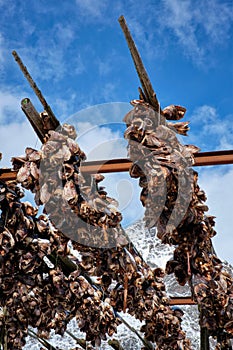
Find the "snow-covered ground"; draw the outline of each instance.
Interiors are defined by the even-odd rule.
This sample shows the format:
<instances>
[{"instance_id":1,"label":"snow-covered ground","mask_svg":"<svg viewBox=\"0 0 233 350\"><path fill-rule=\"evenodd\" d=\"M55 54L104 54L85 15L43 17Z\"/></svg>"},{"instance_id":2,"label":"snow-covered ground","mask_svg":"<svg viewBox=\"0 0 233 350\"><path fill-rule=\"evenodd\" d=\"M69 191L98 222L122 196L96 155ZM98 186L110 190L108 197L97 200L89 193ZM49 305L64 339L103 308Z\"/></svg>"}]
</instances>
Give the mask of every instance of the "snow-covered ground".
<instances>
[{"instance_id":1,"label":"snow-covered ground","mask_svg":"<svg viewBox=\"0 0 233 350\"><path fill-rule=\"evenodd\" d=\"M149 232L145 229L143 222L140 221L127 228L126 232L138 250L145 260L152 268L157 267L165 267L166 263L172 256L174 248L167 245L161 244L156 235L155 229ZM182 306L181 308L184 312L182 327L187 332L187 337L191 340L193 350L199 350L199 344L200 330L198 322L198 313L197 306ZM113 335L115 339L119 340L124 349L131 350L140 350L142 346L142 343L138 337L125 326L122 323L118 328L118 333ZM56 349L63 350L70 350L77 346L76 341L66 334L63 337L56 335L52 332L49 341ZM181 296L190 295L190 291L188 286L181 287L176 282L173 276L166 276L165 280L168 296ZM85 334L79 331L75 320L72 320L68 326L68 330L77 337L83 339L85 338ZM28 336L27 343L23 349L26 350L41 350L41 345L34 339ZM139 331L141 323L128 314L122 314L125 320L132 326ZM101 344L100 350L108 350L113 349L107 343L107 341ZM226 263L226 270L233 272L232 267ZM214 350L215 341L211 339L211 346L210 350Z\"/></svg>"}]
</instances>

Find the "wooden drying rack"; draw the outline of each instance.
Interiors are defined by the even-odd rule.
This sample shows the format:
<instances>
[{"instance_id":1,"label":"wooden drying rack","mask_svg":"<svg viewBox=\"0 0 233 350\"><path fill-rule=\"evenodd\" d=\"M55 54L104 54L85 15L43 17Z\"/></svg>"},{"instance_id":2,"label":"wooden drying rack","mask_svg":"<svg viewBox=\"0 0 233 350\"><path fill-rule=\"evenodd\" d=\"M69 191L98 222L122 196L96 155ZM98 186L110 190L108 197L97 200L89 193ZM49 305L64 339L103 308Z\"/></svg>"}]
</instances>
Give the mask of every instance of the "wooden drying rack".
<instances>
[{"instance_id":1,"label":"wooden drying rack","mask_svg":"<svg viewBox=\"0 0 233 350\"><path fill-rule=\"evenodd\" d=\"M157 100L156 95L153 89L135 45L124 19L122 15L119 19L119 21L124 33L140 80L143 88L139 88L140 96L157 110L160 106ZM101 173L128 172L132 163L130 159L113 159L111 160L86 161L81 164L80 171L83 173ZM222 151L201 152L194 155L194 166L205 166L214 165L233 164L233 150L226 150ZM35 83L17 53L14 50L12 53L16 61L42 104L50 119L54 127L55 130L60 124ZM39 114L28 98L22 100L21 105L22 109L42 143L44 142L44 136L43 125ZM180 297L170 297L170 305L196 305L191 296ZM6 181L15 180L17 176L17 172L9 168L2 168L0 171L0 181ZM163 119L162 124L166 123Z\"/></svg>"},{"instance_id":2,"label":"wooden drying rack","mask_svg":"<svg viewBox=\"0 0 233 350\"><path fill-rule=\"evenodd\" d=\"M103 173L124 172L128 172L130 167L132 163L130 159L114 159L112 160L86 161L81 164L80 171L83 173ZM233 164L233 150L226 151L203 152L195 154L195 162L194 166L224 165L225 164ZM190 296L185 297L170 297L170 305L194 305L196 304ZM11 169L0 169L0 180L3 181L15 180L18 172Z\"/></svg>"},{"instance_id":3,"label":"wooden drying rack","mask_svg":"<svg viewBox=\"0 0 233 350\"><path fill-rule=\"evenodd\" d=\"M86 161L81 164L80 171L83 173L103 173L124 172L128 172L132 163L130 159L120 159L105 160L93 161ZM203 152L195 154L195 162L194 166L205 166L216 165L233 164L233 150L228 150L224 151ZM184 297L180 297L170 297L170 305L194 305L196 304L190 296ZM17 171L10 169L6 169L2 168L4 169L0 169L0 180L5 181L16 180L17 175Z\"/></svg>"}]
</instances>

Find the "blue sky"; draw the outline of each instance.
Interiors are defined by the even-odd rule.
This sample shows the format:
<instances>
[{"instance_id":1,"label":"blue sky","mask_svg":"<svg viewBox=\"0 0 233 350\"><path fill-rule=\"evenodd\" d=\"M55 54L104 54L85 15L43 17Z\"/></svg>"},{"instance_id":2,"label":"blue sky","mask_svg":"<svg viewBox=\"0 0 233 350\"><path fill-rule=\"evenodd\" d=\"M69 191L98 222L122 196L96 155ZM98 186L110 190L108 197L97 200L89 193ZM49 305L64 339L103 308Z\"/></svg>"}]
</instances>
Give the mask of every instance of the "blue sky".
<instances>
[{"instance_id":1,"label":"blue sky","mask_svg":"<svg viewBox=\"0 0 233 350\"><path fill-rule=\"evenodd\" d=\"M195 143L202 151L233 148L233 0L174 0L116 1L104 0L36 1L0 0L0 149L3 153L2 166L10 166L10 156L22 154L26 146L41 147L20 109L21 98L29 97L38 110L43 109L13 59L11 51L16 50L41 89L56 115L60 121L75 120L78 124L78 130L83 149L87 148L97 158L101 159L101 153L95 149L97 145L116 138L119 146L110 149L125 152L122 140L122 127L115 128L108 123L120 123L131 99L137 98L139 82L122 32L118 22L118 16L124 15L134 38L162 107L172 104L180 104L187 108L185 119L191 121L191 129L184 143ZM233 174L232 166L200 169L200 181L207 193L212 214L217 215L217 227L219 234L215 241L219 255L233 263L231 251L233 240L231 217L233 192L232 178ZM132 208L124 213L124 224L131 223L137 216ZM94 108L94 113L91 107L109 102L113 106L103 118L103 109ZM107 190L111 191L117 181L113 174L106 182ZM99 124L105 124L105 132L100 132ZM128 181L126 173L120 182ZM88 131L93 128L98 131L93 134ZM88 112L82 111L89 107ZM115 156L109 153L109 157Z\"/></svg>"}]
</instances>

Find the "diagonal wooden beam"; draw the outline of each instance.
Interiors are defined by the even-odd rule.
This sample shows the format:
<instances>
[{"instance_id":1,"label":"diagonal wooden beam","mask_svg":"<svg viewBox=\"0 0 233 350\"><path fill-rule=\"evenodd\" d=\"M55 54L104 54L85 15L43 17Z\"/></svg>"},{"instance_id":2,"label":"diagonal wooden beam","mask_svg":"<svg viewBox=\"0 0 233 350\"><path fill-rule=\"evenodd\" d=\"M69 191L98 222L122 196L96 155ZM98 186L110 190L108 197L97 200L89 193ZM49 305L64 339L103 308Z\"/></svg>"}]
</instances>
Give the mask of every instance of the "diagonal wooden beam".
<instances>
[{"instance_id":1,"label":"diagonal wooden beam","mask_svg":"<svg viewBox=\"0 0 233 350\"><path fill-rule=\"evenodd\" d=\"M18 63L19 67L30 85L33 90L40 101L44 109L47 113L50 118L53 128L54 129L58 128L60 124L58 120L54 114L51 108L48 104L40 89L38 87L36 83L33 79L29 72L28 72L27 68L23 63L17 52L14 49L12 52L13 57L14 57L16 62ZM26 100L28 99L24 99L23 101ZM22 108L24 110L23 105ZM28 114L26 113L25 113L26 115Z\"/></svg>"},{"instance_id":2,"label":"diagonal wooden beam","mask_svg":"<svg viewBox=\"0 0 233 350\"><path fill-rule=\"evenodd\" d=\"M122 30L125 36L126 41L130 51L135 67L136 70L141 83L143 91L143 99L151 105L156 111L156 112L160 112L160 105L155 92L153 88L150 80L140 55L131 34L126 22L124 16L120 16L118 20L120 24ZM160 118L160 124L161 124L165 125L166 123L165 119L163 115L161 115Z\"/></svg>"},{"instance_id":3,"label":"diagonal wooden beam","mask_svg":"<svg viewBox=\"0 0 233 350\"><path fill-rule=\"evenodd\" d=\"M29 98L24 98L21 102L21 109L22 109L33 128L38 137L42 143L44 143L45 133L44 126L42 120L42 119L32 103Z\"/></svg>"}]
</instances>

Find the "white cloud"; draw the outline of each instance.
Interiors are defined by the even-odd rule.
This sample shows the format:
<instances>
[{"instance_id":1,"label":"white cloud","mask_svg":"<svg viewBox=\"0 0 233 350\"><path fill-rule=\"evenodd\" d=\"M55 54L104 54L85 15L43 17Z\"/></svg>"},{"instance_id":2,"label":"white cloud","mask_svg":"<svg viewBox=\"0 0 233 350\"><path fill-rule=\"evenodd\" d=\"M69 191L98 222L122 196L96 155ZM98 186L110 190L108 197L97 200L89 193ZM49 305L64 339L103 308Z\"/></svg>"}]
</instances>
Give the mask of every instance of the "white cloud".
<instances>
[{"instance_id":1,"label":"white cloud","mask_svg":"<svg viewBox=\"0 0 233 350\"><path fill-rule=\"evenodd\" d=\"M24 154L24 151L27 146L31 147L35 147L36 143L39 148L40 142L37 143L37 138L33 130L20 107L20 102L25 92L17 93L18 87L16 86L13 93L6 85L4 90L0 90L0 151L3 155L0 167L11 167L11 157L20 155Z\"/></svg>"},{"instance_id":2,"label":"white cloud","mask_svg":"<svg viewBox=\"0 0 233 350\"><path fill-rule=\"evenodd\" d=\"M90 105L83 109L78 111L66 119L66 122L75 126L79 135L83 133L93 127L102 125L102 127L105 123L108 128L115 123L125 125L122 121L123 117L132 107L129 103L121 102L112 102L108 103Z\"/></svg>"},{"instance_id":3,"label":"white cloud","mask_svg":"<svg viewBox=\"0 0 233 350\"><path fill-rule=\"evenodd\" d=\"M193 112L190 118L191 122L191 129L189 133L189 138L184 140L184 142L193 143L199 146L205 148L202 150L210 150L233 149L233 132L232 115L221 116L215 107L204 105L197 108Z\"/></svg>"},{"instance_id":4,"label":"white cloud","mask_svg":"<svg viewBox=\"0 0 233 350\"><path fill-rule=\"evenodd\" d=\"M4 60L4 53L5 45L3 36L0 32L0 62L1 64Z\"/></svg>"},{"instance_id":5,"label":"white cloud","mask_svg":"<svg viewBox=\"0 0 233 350\"><path fill-rule=\"evenodd\" d=\"M194 110L193 116L192 114L192 119L194 123L201 123L208 124L213 122L217 120L218 116L217 117L217 112L215 108L211 106L205 105L198 107Z\"/></svg>"},{"instance_id":6,"label":"white cloud","mask_svg":"<svg viewBox=\"0 0 233 350\"><path fill-rule=\"evenodd\" d=\"M200 2L198 17L203 26L205 30L207 35L212 39L214 43L224 44L224 39L230 38L231 28L233 16L232 7L232 2L220 1L209 1L208 0ZM205 14L208 13L208 15Z\"/></svg>"},{"instance_id":7,"label":"white cloud","mask_svg":"<svg viewBox=\"0 0 233 350\"><path fill-rule=\"evenodd\" d=\"M220 142L219 147L220 151L221 149L224 150L229 150L233 149L233 141L232 137L231 137L227 134L222 136ZM227 133L227 128L226 131Z\"/></svg>"},{"instance_id":8,"label":"white cloud","mask_svg":"<svg viewBox=\"0 0 233 350\"><path fill-rule=\"evenodd\" d=\"M36 46L29 46L20 48L17 50L27 68L32 75L35 80L42 80L49 81L55 83L65 75L67 67L66 68L62 42L57 45L56 43L50 40L50 42L41 38L37 43Z\"/></svg>"},{"instance_id":9,"label":"white cloud","mask_svg":"<svg viewBox=\"0 0 233 350\"><path fill-rule=\"evenodd\" d=\"M24 155L25 148L28 147L36 148L40 148L40 142L38 139L28 121L26 121L22 123L17 123L17 122L5 125L1 125L0 132L0 150L3 156L0 165L2 167L11 167L11 157L16 156Z\"/></svg>"},{"instance_id":10,"label":"white cloud","mask_svg":"<svg viewBox=\"0 0 233 350\"><path fill-rule=\"evenodd\" d=\"M77 54L74 59L74 73L78 75L84 73L86 70L85 65L83 61L83 59L81 55L82 54Z\"/></svg>"},{"instance_id":11,"label":"white cloud","mask_svg":"<svg viewBox=\"0 0 233 350\"><path fill-rule=\"evenodd\" d=\"M28 21L22 21L22 23L25 27L25 32L27 35L22 41L15 43L16 48L24 63L35 80L43 80L55 83L62 79L65 75L69 73L69 66L66 57L68 49L75 39L75 34L73 26L57 23L50 27L48 36L46 30L40 29L40 35L36 38L34 42L30 40L26 44L25 42L28 38L29 34L27 28L29 27L32 32L35 28L29 24Z\"/></svg>"},{"instance_id":12,"label":"white cloud","mask_svg":"<svg viewBox=\"0 0 233 350\"><path fill-rule=\"evenodd\" d=\"M98 69L100 76L105 76L111 72L112 68L112 61L110 57L108 59L104 60L102 60L98 59L97 61Z\"/></svg>"},{"instance_id":13,"label":"white cloud","mask_svg":"<svg viewBox=\"0 0 233 350\"><path fill-rule=\"evenodd\" d=\"M232 223L233 195L233 167L230 165L223 168L223 166L217 167L205 168L200 171L200 185L202 189L206 192L208 199L207 203L209 207L209 214L216 216L216 228L217 234L213 240L215 249L220 258L226 260L232 264L233 264L233 257L232 253L233 241Z\"/></svg>"},{"instance_id":14,"label":"white cloud","mask_svg":"<svg viewBox=\"0 0 233 350\"><path fill-rule=\"evenodd\" d=\"M0 91L0 123L4 123L9 122L16 119L17 116L20 119L20 113L23 114L20 110L20 102L21 98L18 95L14 94L6 89L5 91Z\"/></svg>"},{"instance_id":15,"label":"white cloud","mask_svg":"<svg viewBox=\"0 0 233 350\"><path fill-rule=\"evenodd\" d=\"M127 155L126 146L126 142L118 130L114 131L109 127L114 127L114 123L110 123L109 125L99 127L99 126L93 127L90 123L77 123L78 127L77 130L86 130L82 134L80 131L77 141L80 146L85 152L87 156L88 160L96 160L118 158L125 158Z\"/></svg>"},{"instance_id":16,"label":"white cloud","mask_svg":"<svg viewBox=\"0 0 233 350\"><path fill-rule=\"evenodd\" d=\"M138 184L138 179L134 179L130 178L128 172L123 172L121 173L116 173L104 174L105 178L101 185L105 186L109 196L116 199L119 203L119 209L123 217L122 224L124 228L125 228L143 218L144 209L141 204L140 199L140 195L141 189Z\"/></svg>"},{"instance_id":17,"label":"white cloud","mask_svg":"<svg viewBox=\"0 0 233 350\"><path fill-rule=\"evenodd\" d=\"M63 47L67 47L74 39L75 35L74 30L72 25L66 25L59 23L57 23L54 28L54 31L57 38L60 43L63 43Z\"/></svg>"},{"instance_id":18,"label":"white cloud","mask_svg":"<svg viewBox=\"0 0 233 350\"><path fill-rule=\"evenodd\" d=\"M230 36L230 31L232 19L232 11L231 4L223 3L217 0L210 1L206 0L197 3L197 2L190 0L178 1L180 0L164 0L164 11L162 16L160 16L160 22L163 27L172 31L177 39L180 46L183 47L183 53L192 59L195 64L202 65L205 63L206 56L218 45L224 46L226 41ZM211 62L211 58L208 63L208 66Z\"/></svg>"},{"instance_id":19,"label":"white cloud","mask_svg":"<svg viewBox=\"0 0 233 350\"><path fill-rule=\"evenodd\" d=\"M77 4L80 10L82 15L89 16L90 16L95 19L100 17L103 16L103 12L105 9L107 5L107 1L105 0L95 0L95 2L94 2L91 0L76 0L76 4Z\"/></svg>"},{"instance_id":20,"label":"white cloud","mask_svg":"<svg viewBox=\"0 0 233 350\"><path fill-rule=\"evenodd\" d=\"M57 117L62 123L62 120L67 119L67 115L68 117L71 113L72 112L74 103L77 97L77 95L74 91L73 94L71 91L71 94L69 94L68 98L54 98L52 102L53 104L53 110L56 110L57 112Z\"/></svg>"},{"instance_id":21,"label":"white cloud","mask_svg":"<svg viewBox=\"0 0 233 350\"><path fill-rule=\"evenodd\" d=\"M161 19L162 24L166 29L166 27L172 30L174 34L178 39L179 44L184 48L183 53L188 56L195 57L196 62L202 63L203 55L204 54L203 49L199 47L195 31L196 27L196 21L194 17L194 13L191 7L191 1L166 0L165 1L165 11L169 11L169 17L167 13L168 18L164 21L165 18Z\"/></svg>"}]
</instances>

